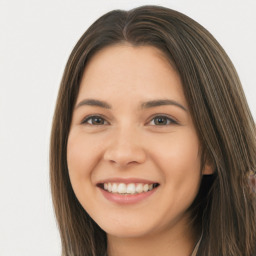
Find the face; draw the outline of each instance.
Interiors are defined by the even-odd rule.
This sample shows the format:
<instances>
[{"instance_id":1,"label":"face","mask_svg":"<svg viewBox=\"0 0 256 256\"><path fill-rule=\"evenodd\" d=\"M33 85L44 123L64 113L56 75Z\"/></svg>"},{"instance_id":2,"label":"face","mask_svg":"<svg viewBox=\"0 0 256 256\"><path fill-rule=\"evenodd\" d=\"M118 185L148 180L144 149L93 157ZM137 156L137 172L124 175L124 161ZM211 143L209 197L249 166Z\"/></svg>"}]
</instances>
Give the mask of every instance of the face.
<instances>
[{"instance_id":1,"label":"face","mask_svg":"<svg viewBox=\"0 0 256 256\"><path fill-rule=\"evenodd\" d=\"M201 159L199 142L184 95L180 78L178 74L159 50L149 46L134 47L129 45L115 45L103 49L92 58L85 69L73 115L68 141L67 154L68 167L72 187L79 201L84 208L100 227L110 235L121 237L138 237L174 229L184 229L189 219L188 209L198 192L202 175L206 170L201 171L200 164Z\"/></svg>"}]
</instances>

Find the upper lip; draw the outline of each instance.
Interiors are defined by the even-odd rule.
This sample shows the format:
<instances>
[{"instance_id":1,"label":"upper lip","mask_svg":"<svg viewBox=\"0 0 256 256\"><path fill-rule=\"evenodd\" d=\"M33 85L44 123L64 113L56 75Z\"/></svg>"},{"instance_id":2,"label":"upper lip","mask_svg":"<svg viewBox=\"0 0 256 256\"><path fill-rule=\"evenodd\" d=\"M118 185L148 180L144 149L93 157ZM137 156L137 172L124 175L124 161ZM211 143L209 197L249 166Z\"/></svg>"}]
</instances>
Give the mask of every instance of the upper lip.
<instances>
[{"instance_id":1,"label":"upper lip","mask_svg":"<svg viewBox=\"0 0 256 256\"><path fill-rule=\"evenodd\" d=\"M122 183L126 184L133 183L138 183L151 184L158 183L158 182L146 179L138 178L125 178L113 177L115 178L111 178L103 179L97 182L97 184L110 183Z\"/></svg>"}]
</instances>

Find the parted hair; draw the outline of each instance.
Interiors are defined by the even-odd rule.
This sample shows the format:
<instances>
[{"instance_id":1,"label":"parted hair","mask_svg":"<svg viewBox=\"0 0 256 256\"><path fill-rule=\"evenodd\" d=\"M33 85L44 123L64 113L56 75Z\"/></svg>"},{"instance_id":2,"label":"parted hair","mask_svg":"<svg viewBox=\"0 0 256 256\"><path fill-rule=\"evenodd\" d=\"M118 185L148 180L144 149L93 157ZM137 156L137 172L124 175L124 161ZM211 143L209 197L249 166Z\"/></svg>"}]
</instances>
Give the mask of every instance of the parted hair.
<instances>
[{"instance_id":1,"label":"parted hair","mask_svg":"<svg viewBox=\"0 0 256 256\"><path fill-rule=\"evenodd\" d=\"M256 243L256 212L255 195L248 179L249 175L255 175L256 169L256 133L255 124L247 103L239 78L231 61L223 49L213 36L203 27L195 21L183 14L167 8L158 6L142 6L129 11L115 10L104 15L91 25L76 44L67 62L61 82L53 120L50 147L50 177L52 197L57 221L61 237L62 249L62 256L102 256L107 254L107 241L106 234L91 218L79 203L73 191L69 177L67 163L67 143L74 105L76 101L82 76L88 61L99 50L110 45L128 43L134 46L152 46L161 50L172 65L178 72L182 81L183 89L189 108L202 147L202 169L206 162L211 164L214 169L214 174L203 177L198 194L190 208L194 225L202 230L202 239L197 255L204 256L252 256Z\"/></svg>"}]
</instances>

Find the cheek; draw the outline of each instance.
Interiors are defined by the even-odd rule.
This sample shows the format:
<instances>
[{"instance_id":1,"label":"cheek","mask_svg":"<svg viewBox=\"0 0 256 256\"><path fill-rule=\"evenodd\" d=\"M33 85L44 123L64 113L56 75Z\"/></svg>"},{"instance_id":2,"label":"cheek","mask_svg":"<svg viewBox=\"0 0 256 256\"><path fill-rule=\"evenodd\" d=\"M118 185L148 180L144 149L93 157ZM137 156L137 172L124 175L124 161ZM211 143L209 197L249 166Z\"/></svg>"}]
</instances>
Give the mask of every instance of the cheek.
<instances>
[{"instance_id":1,"label":"cheek","mask_svg":"<svg viewBox=\"0 0 256 256\"><path fill-rule=\"evenodd\" d=\"M158 143L155 143L154 152L152 150L152 156L154 156L154 162L158 165L158 169L162 171L165 178L165 183L168 184L168 188L170 193L174 193L178 196L176 197L184 200L186 196L192 200L192 197L195 197L198 191L200 183L201 178L200 167L201 163L201 159L199 147L199 143L195 132L191 131L187 131L182 133L175 133L167 139L163 140L158 140Z\"/></svg>"},{"instance_id":2,"label":"cheek","mask_svg":"<svg viewBox=\"0 0 256 256\"><path fill-rule=\"evenodd\" d=\"M94 209L94 203L91 196L95 193L92 186L92 173L96 166L100 157L100 152L101 150L99 144L89 138L82 133L71 132L68 139L67 150L67 158L68 170L71 184L74 192L78 200L82 204L83 208L87 210Z\"/></svg>"},{"instance_id":3,"label":"cheek","mask_svg":"<svg viewBox=\"0 0 256 256\"><path fill-rule=\"evenodd\" d=\"M101 151L100 144L94 142L82 134L76 133L71 133L68 138L67 151L67 162L70 180L74 191L79 199L79 194L82 194L85 187L91 183L91 175L100 158Z\"/></svg>"},{"instance_id":4,"label":"cheek","mask_svg":"<svg viewBox=\"0 0 256 256\"><path fill-rule=\"evenodd\" d=\"M184 131L171 134L167 137L158 137L156 141L152 141L151 144L152 144L151 151L155 158L154 160L160 164L165 166L169 166L172 169L176 169L185 168L186 171L189 172L199 168L200 170L200 159L199 142L197 137L194 131L184 129Z\"/></svg>"}]
</instances>

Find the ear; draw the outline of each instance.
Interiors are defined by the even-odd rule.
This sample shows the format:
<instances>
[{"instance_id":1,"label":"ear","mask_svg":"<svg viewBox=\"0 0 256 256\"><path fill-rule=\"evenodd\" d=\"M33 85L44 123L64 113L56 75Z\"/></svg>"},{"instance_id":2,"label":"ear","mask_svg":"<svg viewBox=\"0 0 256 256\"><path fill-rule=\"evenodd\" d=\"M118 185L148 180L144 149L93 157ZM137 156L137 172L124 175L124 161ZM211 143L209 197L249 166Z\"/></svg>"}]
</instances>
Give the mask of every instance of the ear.
<instances>
[{"instance_id":1,"label":"ear","mask_svg":"<svg viewBox=\"0 0 256 256\"><path fill-rule=\"evenodd\" d=\"M212 175L215 171L214 165L210 163L206 162L202 171L202 174L205 175Z\"/></svg>"}]
</instances>

